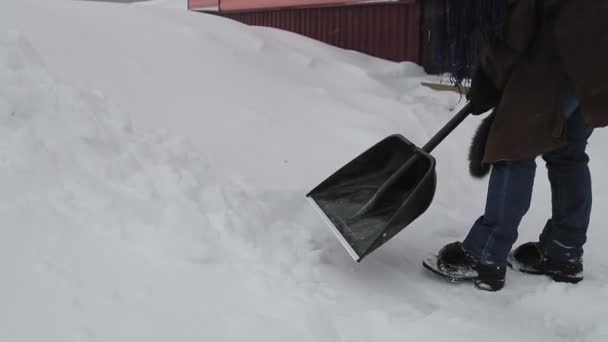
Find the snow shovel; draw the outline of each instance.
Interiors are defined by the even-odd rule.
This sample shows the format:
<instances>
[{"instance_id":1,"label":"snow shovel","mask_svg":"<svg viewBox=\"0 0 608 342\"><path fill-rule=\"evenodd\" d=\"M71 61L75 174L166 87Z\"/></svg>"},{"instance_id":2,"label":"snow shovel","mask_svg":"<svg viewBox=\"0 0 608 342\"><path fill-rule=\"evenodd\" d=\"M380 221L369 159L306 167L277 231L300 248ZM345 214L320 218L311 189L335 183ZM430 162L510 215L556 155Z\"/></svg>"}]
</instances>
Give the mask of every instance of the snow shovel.
<instances>
[{"instance_id":1,"label":"snow shovel","mask_svg":"<svg viewBox=\"0 0 608 342\"><path fill-rule=\"evenodd\" d=\"M436 187L435 159L429 154L472 112L470 102L459 112L422 148L417 147L401 135L391 135L370 148L340 169L307 194L307 198L319 212L344 247L355 261L358 262L391 239L426 211L432 202Z\"/></svg>"}]
</instances>

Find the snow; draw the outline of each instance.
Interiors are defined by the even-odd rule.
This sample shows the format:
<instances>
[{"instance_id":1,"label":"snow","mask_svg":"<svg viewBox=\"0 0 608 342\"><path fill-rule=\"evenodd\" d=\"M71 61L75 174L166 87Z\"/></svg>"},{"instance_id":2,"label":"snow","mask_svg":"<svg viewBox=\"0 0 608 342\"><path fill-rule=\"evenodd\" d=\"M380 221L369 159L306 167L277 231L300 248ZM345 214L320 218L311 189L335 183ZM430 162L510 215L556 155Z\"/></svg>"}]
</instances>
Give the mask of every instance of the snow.
<instances>
[{"instance_id":1,"label":"snow","mask_svg":"<svg viewBox=\"0 0 608 342\"><path fill-rule=\"evenodd\" d=\"M600 177L608 168L601 149L608 141L604 131L597 131L591 142L595 203L585 263L587 280L576 286L552 283L548 280L509 272L505 290L495 294L482 293L469 285L448 285L424 271L419 263L427 253L464 236L483 207L485 184L467 176L466 149L479 118L470 118L433 153L438 161L439 189L431 209L413 225L360 264L355 264L304 198L305 193L346 162L383 137L399 132L421 146L462 104L457 94L434 92L419 85L430 78L416 65L391 63L331 47L286 32L246 26L214 16L163 7L63 0L0 1L0 199L1 220L0 241L0 341L419 341L605 341L608 336L608 266L606 222L608 182ZM535 238L550 212L548 186L540 167L533 208L521 227L520 242Z\"/></svg>"},{"instance_id":2,"label":"snow","mask_svg":"<svg viewBox=\"0 0 608 342\"><path fill-rule=\"evenodd\" d=\"M148 5L167 8L172 9L186 9L188 6L188 0L146 0L144 1L136 4L143 5Z\"/></svg>"}]
</instances>

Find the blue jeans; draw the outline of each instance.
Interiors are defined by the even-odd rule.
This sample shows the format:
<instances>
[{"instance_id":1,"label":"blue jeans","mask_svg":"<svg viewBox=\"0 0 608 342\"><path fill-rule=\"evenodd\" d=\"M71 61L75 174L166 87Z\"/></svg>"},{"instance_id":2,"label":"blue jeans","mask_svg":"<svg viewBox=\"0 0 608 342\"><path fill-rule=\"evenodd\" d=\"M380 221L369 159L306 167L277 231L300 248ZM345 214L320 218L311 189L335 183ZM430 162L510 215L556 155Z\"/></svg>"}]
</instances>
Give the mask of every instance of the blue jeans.
<instances>
[{"instance_id":1,"label":"blue jeans","mask_svg":"<svg viewBox=\"0 0 608 342\"><path fill-rule=\"evenodd\" d=\"M565 130L566 143L558 149L542 156L546 163L552 194L552 217L548 221L539 239L540 245L547 256L560 261L572 261L582 257L584 245L586 241L592 202L591 178L588 163L589 159L586 150L587 141L593 131L584 122L582 115L577 111L567 119ZM528 160L499 162L493 165L489 183L485 212L475 223L463 243L465 249L483 264L499 266L506 266L507 257L518 236L518 228L523 217L530 207L536 168L535 158Z\"/></svg>"}]
</instances>

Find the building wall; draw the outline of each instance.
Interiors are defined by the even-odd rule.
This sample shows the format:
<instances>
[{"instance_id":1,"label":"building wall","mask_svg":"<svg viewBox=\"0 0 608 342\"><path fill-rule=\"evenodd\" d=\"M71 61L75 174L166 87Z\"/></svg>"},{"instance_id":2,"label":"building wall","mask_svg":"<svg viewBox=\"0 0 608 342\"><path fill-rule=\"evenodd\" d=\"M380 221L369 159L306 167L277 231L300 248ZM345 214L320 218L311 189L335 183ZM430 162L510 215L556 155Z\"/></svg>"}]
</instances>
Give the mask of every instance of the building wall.
<instances>
[{"instance_id":1,"label":"building wall","mask_svg":"<svg viewBox=\"0 0 608 342\"><path fill-rule=\"evenodd\" d=\"M188 0L189 9L202 9L217 8L223 11L240 11L249 10L270 9L319 6L340 5L372 3L408 2L413 2L410 0Z\"/></svg>"},{"instance_id":2,"label":"building wall","mask_svg":"<svg viewBox=\"0 0 608 342\"><path fill-rule=\"evenodd\" d=\"M217 0L188 0L188 8L192 10L209 10L213 9L217 10L218 9L219 1Z\"/></svg>"},{"instance_id":3,"label":"building wall","mask_svg":"<svg viewBox=\"0 0 608 342\"><path fill-rule=\"evenodd\" d=\"M293 7L304 7L319 6L336 5L353 4L369 2L365 0L286 0L221 0L221 10L226 11L236 11L256 9L286 8Z\"/></svg>"},{"instance_id":4,"label":"building wall","mask_svg":"<svg viewBox=\"0 0 608 342\"><path fill-rule=\"evenodd\" d=\"M224 16L247 24L274 27L298 33L339 47L359 51L374 56L395 61L408 61L420 63L420 6L418 2L414 1L408 3L382 4L371 4L367 5L295 9L289 9L274 11L223 13Z\"/></svg>"},{"instance_id":5,"label":"building wall","mask_svg":"<svg viewBox=\"0 0 608 342\"><path fill-rule=\"evenodd\" d=\"M220 6L221 10L219 15L236 20L245 24L278 28L300 34L341 48L358 51L381 58L394 61L408 61L421 64L421 0L387 1L375 1L356 4L352 1L348 5L301 7L246 10L236 5L240 2L264 4L268 5L270 0L233 0L234 10L224 10L225 3L232 0L222 0ZM293 3L306 4L318 3L325 0L293 0ZM279 2L283 4L290 0L281 1L271 0L275 3Z\"/></svg>"}]
</instances>

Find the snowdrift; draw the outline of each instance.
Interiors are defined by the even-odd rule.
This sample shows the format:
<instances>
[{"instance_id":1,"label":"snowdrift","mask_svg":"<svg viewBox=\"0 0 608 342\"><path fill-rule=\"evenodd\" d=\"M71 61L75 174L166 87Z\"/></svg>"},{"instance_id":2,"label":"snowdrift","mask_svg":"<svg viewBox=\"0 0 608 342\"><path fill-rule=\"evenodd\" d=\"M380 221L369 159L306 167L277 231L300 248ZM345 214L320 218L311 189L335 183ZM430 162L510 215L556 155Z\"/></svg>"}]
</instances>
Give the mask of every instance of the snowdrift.
<instances>
[{"instance_id":1,"label":"snowdrift","mask_svg":"<svg viewBox=\"0 0 608 342\"><path fill-rule=\"evenodd\" d=\"M486 295L468 286L448 286L420 270L421 257L450 241L461 239L482 208L485 185L467 176L466 147L479 119L470 119L434 153L438 161L439 189L432 207L418 222L360 265L355 265L305 201L304 194L324 177L382 137L398 131L417 143L425 142L462 104L457 94L435 93L419 85L427 76L415 65L390 63L330 47L292 34L245 26L216 17L148 5L124 5L82 1L21 0L0 2L0 211L0 304L0 341L338 341L466 341L491 339L495 341L604 341L608 335L604 322L608 317L608 257L604 251L608 185L601 177L608 168L602 149L608 138L599 130L591 141L592 171L596 177L594 213L586 257L587 278L579 287L552 283L545 279L508 273L508 287L500 294ZM521 228L521 240L534 239L549 214L547 182L539 172L533 207Z\"/></svg>"}]
</instances>

